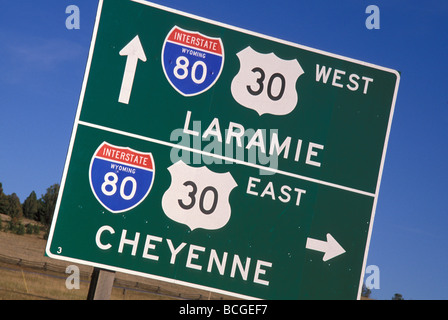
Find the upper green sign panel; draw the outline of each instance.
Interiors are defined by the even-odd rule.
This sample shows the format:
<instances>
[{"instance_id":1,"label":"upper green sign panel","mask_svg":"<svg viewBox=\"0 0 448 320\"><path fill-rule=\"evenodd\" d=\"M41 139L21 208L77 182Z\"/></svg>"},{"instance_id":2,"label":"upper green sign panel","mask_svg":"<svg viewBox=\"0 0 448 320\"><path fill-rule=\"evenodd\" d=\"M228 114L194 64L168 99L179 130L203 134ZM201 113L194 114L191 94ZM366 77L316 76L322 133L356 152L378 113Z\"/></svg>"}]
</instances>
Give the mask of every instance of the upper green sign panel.
<instances>
[{"instance_id":1,"label":"upper green sign panel","mask_svg":"<svg viewBox=\"0 0 448 320\"><path fill-rule=\"evenodd\" d=\"M80 101L47 248L50 257L134 274L246 298L279 299L355 299L359 296L399 79L396 71L279 40L142 1L122 1L102 0L100 4Z\"/></svg>"}]
</instances>

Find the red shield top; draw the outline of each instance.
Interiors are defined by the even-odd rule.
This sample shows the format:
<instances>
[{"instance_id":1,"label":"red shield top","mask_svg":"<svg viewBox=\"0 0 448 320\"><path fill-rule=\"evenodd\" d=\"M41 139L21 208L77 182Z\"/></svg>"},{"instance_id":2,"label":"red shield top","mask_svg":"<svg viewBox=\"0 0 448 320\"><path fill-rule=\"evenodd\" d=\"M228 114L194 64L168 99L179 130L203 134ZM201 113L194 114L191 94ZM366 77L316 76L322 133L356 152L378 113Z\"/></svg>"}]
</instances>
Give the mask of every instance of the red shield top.
<instances>
[{"instance_id":1,"label":"red shield top","mask_svg":"<svg viewBox=\"0 0 448 320\"><path fill-rule=\"evenodd\" d=\"M114 146L107 143L103 143L97 151L95 157L102 158L106 160L110 160L119 162L135 167L139 167L143 169L153 170L154 169L152 157L151 153L147 153L137 152L129 148L126 148Z\"/></svg>"},{"instance_id":2,"label":"red shield top","mask_svg":"<svg viewBox=\"0 0 448 320\"><path fill-rule=\"evenodd\" d=\"M166 40L172 42L188 46L197 49L220 55L222 55L223 51L222 44L219 38L215 38L207 37L197 32L193 32L181 29L179 27L175 26L171 31Z\"/></svg>"}]
</instances>

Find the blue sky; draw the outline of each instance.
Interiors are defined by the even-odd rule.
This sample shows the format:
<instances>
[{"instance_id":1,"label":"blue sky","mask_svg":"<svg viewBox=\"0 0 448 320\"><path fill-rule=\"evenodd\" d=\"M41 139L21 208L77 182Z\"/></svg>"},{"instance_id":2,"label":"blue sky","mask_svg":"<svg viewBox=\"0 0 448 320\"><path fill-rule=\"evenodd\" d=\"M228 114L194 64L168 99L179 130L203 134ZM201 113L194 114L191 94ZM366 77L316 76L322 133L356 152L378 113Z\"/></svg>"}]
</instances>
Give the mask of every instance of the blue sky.
<instances>
[{"instance_id":1,"label":"blue sky","mask_svg":"<svg viewBox=\"0 0 448 320\"><path fill-rule=\"evenodd\" d=\"M447 187L448 125L448 44L448 3L444 1L389 0L297 1L233 0L204 2L196 0L154 0L155 3L303 45L401 71L401 79L380 191L367 265L378 265L380 272L380 289L373 289L372 298L389 299L396 293L401 293L405 299L448 299L448 236L446 230L448 223ZM39 198L51 184L60 183L84 74L96 12L97 1L87 0L16 0L3 4L0 13L0 146L0 180L6 194L16 193L23 202L34 189ZM365 27L366 7L372 3L380 8L380 30L369 30ZM80 30L68 30L65 25L66 9L70 5L77 5L80 10Z\"/></svg>"}]
</instances>

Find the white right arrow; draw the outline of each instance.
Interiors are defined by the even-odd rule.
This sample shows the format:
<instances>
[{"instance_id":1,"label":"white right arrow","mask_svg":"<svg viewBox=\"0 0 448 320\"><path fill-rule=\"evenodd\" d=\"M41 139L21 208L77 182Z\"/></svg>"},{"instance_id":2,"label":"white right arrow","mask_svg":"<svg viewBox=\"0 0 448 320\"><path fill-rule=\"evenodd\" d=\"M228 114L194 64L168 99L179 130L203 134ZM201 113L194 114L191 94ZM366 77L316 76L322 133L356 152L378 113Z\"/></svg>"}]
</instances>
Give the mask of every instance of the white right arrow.
<instances>
[{"instance_id":1,"label":"white right arrow","mask_svg":"<svg viewBox=\"0 0 448 320\"><path fill-rule=\"evenodd\" d=\"M139 38L138 35L132 39L119 53L122 56L127 56L127 59L120 92L119 98L118 102L128 105L132 89L137 66L138 60L142 60L145 63L147 59Z\"/></svg>"},{"instance_id":2,"label":"white right arrow","mask_svg":"<svg viewBox=\"0 0 448 320\"><path fill-rule=\"evenodd\" d=\"M323 261L329 260L346 252L342 247L331 235L332 234L327 233L327 241L323 241L307 237L306 248L309 249L325 253L323 257Z\"/></svg>"}]
</instances>

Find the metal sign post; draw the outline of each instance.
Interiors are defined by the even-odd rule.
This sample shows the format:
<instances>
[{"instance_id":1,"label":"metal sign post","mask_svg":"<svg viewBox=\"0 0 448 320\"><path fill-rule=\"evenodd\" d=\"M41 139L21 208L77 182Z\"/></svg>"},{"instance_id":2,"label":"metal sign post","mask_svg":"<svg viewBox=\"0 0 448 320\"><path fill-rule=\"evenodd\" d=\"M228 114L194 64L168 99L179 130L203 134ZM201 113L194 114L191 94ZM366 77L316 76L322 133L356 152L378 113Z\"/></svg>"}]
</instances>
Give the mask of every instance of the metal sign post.
<instances>
[{"instance_id":1,"label":"metal sign post","mask_svg":"<svg viewBox=\"0 0 448 320\"><path fill-rule=\"evenodd\" d=\"M88 293L87 300L110 300L112 290L115 277L115 272L102 269L98 268L94 268L92 275Z\"/></svg>"}]
</instances>

